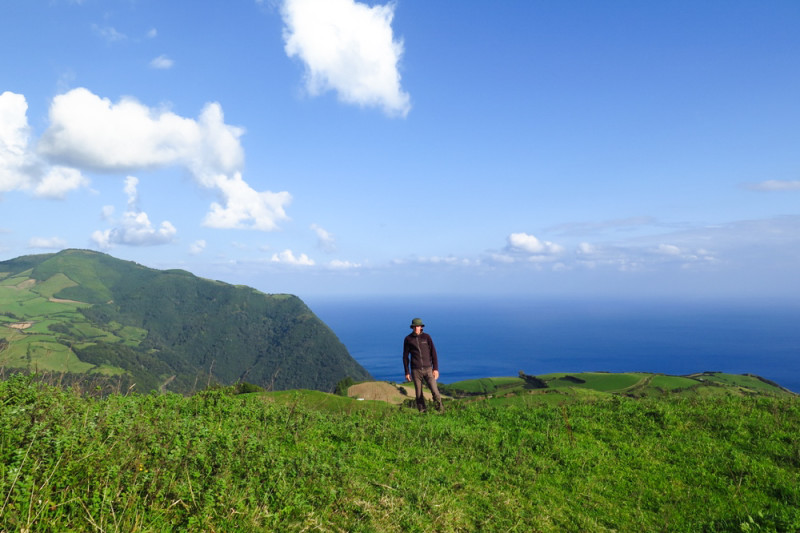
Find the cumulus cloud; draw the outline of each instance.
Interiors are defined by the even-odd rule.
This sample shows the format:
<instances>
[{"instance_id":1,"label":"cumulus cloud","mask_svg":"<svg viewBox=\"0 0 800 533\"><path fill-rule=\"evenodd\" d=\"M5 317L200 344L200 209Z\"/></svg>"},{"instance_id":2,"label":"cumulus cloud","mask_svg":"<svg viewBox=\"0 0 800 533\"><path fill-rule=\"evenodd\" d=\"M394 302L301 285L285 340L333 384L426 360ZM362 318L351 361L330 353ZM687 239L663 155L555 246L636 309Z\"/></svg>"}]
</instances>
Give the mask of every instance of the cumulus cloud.
<instances>
[{"instance_id":1,"label":"cumulus cloud","mask_svg":"<svg viewBox=\"0 0 800 533\"><path fill-rule=\"evenodd\" d=\"M174 65L174 61L165 55L163 54L151 60L150 65L151 68L162 70L166 70L171 69Z\"/></svg>"},{"instance_id":2,"label":"cumulus cloud","mask_svg":"<svg viewBox=\"0 0 800 533\"><path fill-rule=\"evenodd\" d=\"M533 235L525 233L513 233L507 237L508 245L507 250L511 252L538 255L554 255L562 253L565 249L561 246L549 241L542 241Z\"/></svg>"},{"instance_id":3,"label":"cumulus cloud","mask_svg":"<svg viewBox=\"0 0 800 533\"><path fill-rule=\"evenodd\" d=\"M31 248L56 249L61 249L66 248L67 242L60 238L56 237L46 238L38 237L34 237L29 240L28 247Z\"/></svg>"},{"instance_id":4,"label":"cumulus cloud","mask_svg":"<svg viewBox=\"0 0 800 533\"><path fill-rule=\"evenodd\" d=\"M318 247L328 253L332 253L336 251L335 240L332 234L331 234L323 228L316 224L312 224L310 228L316 233L318 241Z\"/></svg>"},{"instance_id":5,"label":"cumulus cloud","mask_svg":"<svg viewBox=\"0 0 800 533\"><path fill-rule=\"evenodd\" d=\"M315 262L302 252L299 256L295 256L289 248L279 253L273 254L271 261L274 263L279 263L294 266L311 266L315 265Z\"/></svg>"},{"instance_id":6,"label":"cumulus cloud","mask_svg":"<svg viewBox=\"0 0 800 533\"><path fill-rule=\"evenodd\" d=\"M50 110L50 125L39 140L39 152L54 161L74 167L104 172L127 172L177 165L187 168L201 187L215 190L220 201L212 203L203 223L209 227L265 230L275 230L280 222L287 219L285 208L292 199L288 192L255 191L242 178L241 171L244 161L244 153L240 140L243 130L225 123L221 105L212 102L205 106L197 120L182 117L165 109L150 108L131 98L122 98L117 104L96 95L84 88L77 88L54 98Z\"/></svg>"},{"instance_id":7,"label":"cumulus cloud","mask_svg":"<svg viewBox=\"0 0 800 533\"><path fill-rule=\"evenodd\" d=\"M231 177L221 174L214 176L213 181L224 199L224 203L213 202L203 224L213 228L236 229L253 229L265 231L270 231L278 228L278 222L288 218L283 207L290 202L292 196L287 192L274 193L269 191L258 192L253 189L241 178L241 174L237 172Z\"/></svg>"},{"instance_id":8,"label":"cumulus cloud","mask_svg":"<svg viewBox=\"0 0 800 533\"><path fill-rule=\"evenodd\" d=\"M116 222L116 226L110 229L94 231L90 239L101 249L109 249L115 245L148 246L172 243L178 230L168 221L163 221L158 228L154 227L147 214L138 208L138 178L129 175L125 180L125 185L124 189L127 196L127 209L120 220ZM105 207L102 215L107 216L112 215Z\"/></svg>"},{"instance_id":9,"label":"cumulus cloud","mask_svg":"<svg viewBox=\"0 0 800 533\"><path fill-rule=\"evenodd\" d=\"M392 116L406 116L410 109L410 96L401 88L398 64L403 52L403 42L394 38L391 25L396 4L370 6L351 0L285 0L281 9L285 26L283 34L287 56L299 58L305 65L306 87L310 94L315 96L329 90L335 91L341 101L362 106L379 107Z\"/></svg>"},{"instance_id":10,"label":"cumulus cloud","mask_svg":"<svg viewBox=\"0 0 800 533\"><path fill-rule=\"evenodd\" d=\"M31 182L30 169L32 162L28 148L29 136L29 128L27 120L27 103L24 96L6 91L0 95L0 192L9 191L29 187Z\"/></svg>"},{"instance_id":11,"label":"cumulus cloud","mask_svg":"<svg viewBox=\"0 0 800 533\"><path fill-rule=\"evenodd\" d=\"M124 98L115 104L90 92L84 88L78 88L54 97L49 111L50 125L38 143L40 152L56 161L78 167L110 172L160 167L172 164L192 164L210 171L230 171L242 163L243 155L238 139L243 130L223 124L219 104L209 104L203 111L199 121L181 117L167 110L151 109L131 98ZM205 147L213 148L212 153L203 153Z\"/></svg>"},{"instance_id":12,"label":"cumulus cloud","mask_svg":"<svg viewBox=\"0 0 800 533\"><path fill-rule=\"evenodd\" d=\"M48 164L33 151L30 145L30 129L27 118L27 102L24 96L6 91L0 95L0 193L18 190L27 190L38 196L52 198L63 198L69 192L78 188L87 186L89 182L77 169Z\"/></svg>"},{"instance_id":13,"label":"cumulus cloud","mask_svg":"<svg viewBox=\"0 0 800 533\"><path fill-rule=\"evenodd\" d=\"M48 171L34 188L34 194L38 196L57 199L63 199L69 191L88 186L89 181L78 169L63 167L53 167Z\"/></svg>"},{"instance_id":14,"label":"cumulus cloud","mask_svg":"<svg viewBox=\"0 0 800 533\"><path fill-rule=\"evenodd\" d=\"M800 191L800 180L769 180L762 182L748 185L747 187L752 190L768 192L781 191Z\"/></svg>"}]
</instances>

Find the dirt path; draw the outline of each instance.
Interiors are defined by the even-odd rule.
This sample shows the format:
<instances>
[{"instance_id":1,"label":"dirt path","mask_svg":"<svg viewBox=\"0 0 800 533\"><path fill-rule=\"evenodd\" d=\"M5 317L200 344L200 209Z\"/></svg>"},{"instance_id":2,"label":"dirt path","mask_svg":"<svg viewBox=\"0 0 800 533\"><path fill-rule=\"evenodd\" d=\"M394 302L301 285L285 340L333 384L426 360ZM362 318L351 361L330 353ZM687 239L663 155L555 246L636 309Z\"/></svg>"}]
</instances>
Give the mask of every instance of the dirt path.
<instances>
[{"instance_id":1,"label":"dirt path","mask_svg":"<svg viewBox=\"0 0 800 533\"><path fill-rule=\"evenodd\" d=\"M59 303L73 303L78 304L83 303L85 302L74 301L76 300L62 299L50 297L49 300L50 302Z\"/></svg>"}]
</instances>

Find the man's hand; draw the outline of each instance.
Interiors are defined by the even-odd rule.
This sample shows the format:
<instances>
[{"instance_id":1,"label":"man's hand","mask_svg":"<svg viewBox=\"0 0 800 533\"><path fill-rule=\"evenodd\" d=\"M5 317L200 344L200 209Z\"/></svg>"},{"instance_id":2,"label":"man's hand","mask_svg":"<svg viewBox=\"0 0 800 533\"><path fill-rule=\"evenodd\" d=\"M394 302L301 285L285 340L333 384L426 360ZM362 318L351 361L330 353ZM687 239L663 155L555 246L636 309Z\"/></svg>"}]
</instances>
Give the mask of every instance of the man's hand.
<instances>
[{"instance_id":1,"label":"man's hand","mask_svg":"<svg viewBox=\"0 0 800 533\"><path fill-rule=\"evenodd\" d=\"M405 378L407 382L410 382L411 380L411 378L410 374L405 374Z\"/></svg>"},{"instance_id":2,"label":"man's hand","mask_svg":"<svg viewBox=\"0 0 800 533\"><path fill-rule=\"evenodd\" d=\"M435 380L438 380L439 376L439 372L438 370L434 370L433 372L433 376Z\"/></svg>"}]
</instances>

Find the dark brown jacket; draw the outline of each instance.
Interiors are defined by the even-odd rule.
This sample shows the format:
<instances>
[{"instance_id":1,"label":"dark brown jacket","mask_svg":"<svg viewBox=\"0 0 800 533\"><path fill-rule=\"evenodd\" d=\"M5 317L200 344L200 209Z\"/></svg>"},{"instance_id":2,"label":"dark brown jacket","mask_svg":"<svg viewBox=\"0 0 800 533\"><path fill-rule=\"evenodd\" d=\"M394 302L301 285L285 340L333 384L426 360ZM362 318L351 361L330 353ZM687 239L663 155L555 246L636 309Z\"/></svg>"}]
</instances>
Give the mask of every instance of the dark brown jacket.
<instances>
[{"instance_id":1,"label":"dark brown jacket","mask_svg":"<svg viewBox=\"0 0 800 533\"><path fill-rule=\"evenodd\" d=\"M403 353L403 362L405 374L409 374L409 361L411 369L431 367L438 372L438 360L435 347L431 337L424 332L417 336L412 333L404 338Z\"/></svg>"}]
</instances>

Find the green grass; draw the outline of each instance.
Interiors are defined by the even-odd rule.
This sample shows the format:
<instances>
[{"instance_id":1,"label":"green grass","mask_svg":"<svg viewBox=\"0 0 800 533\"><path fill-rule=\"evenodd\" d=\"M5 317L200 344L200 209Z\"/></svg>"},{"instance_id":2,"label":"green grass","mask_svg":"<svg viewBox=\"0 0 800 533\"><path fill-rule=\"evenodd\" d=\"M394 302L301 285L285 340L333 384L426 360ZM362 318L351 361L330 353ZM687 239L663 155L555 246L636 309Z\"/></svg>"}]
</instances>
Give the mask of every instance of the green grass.
<instances>
[{"instance_id":1,"label":"green grass","mask_svg":"<svg viewBox=\"0 0 800 533\"><path fill-rule=\"evenodd\" d=\"M740 387L760 391L772 390L773 386L755 376L745 375L739 375L720 373L705 373L700 378L713 383L719 383L724 385Z\"/></svg>"},{"instance_id":2,"label":"green grass","mask_svg":"<svg viewBox=\"0 0 800 533\"><path fill-rule=\"evenodd\" d=\"M472 403L490 401L497 405L517 405L522 398L527 406L550 406L568 403L606 400L612 396L622 396L638 398L652 398L679 397L697 399L710 399L719 397L757 395L793 396L793 394L754 376L719 373L705 373L692 376L676 376L646 373L628 373L622 374L594 372L590 373L556 373L536 376L548 386L544 388L533 388L532 384L521 378L488 378L462 381L449 384L440 384L440 389L446 395Z\"/></svg>"},{"instance_id":3,"label":"green grass","mask_svg":"<svg viewBox=\"0 0 800 533\"><path fill-rule=\"evenodd\" d=\"M614 391L622 391L635 385L644 379L644 375L632 373L593 373L565 374L561 373L544 375L539 377L547 382L549 387L555 388L565 387L589 388L596 390L609 392ZM573 378L582 382L574 381L568 378Z\"/></svg>"},{"instance_id":4,"label":"green grass","mask_svg":"<svg viewBox=\"0 0 800 533\"><path fill-rule=\"evenodd\" d=\"M89 304L72 302L54 302L49 299L65 288L75 286L74 282L62 274L56 274L44 281L30 284L30 278L13 277L0 281L0 300L0 309L13 316L3 316L0 322L0 337L10 341L8 347L0 352L0 366L8 368L23 368L41 371L82 373L93 372L105 375L119 375L123 370L105 364L100 367L80 361L76 354L66 345L59 342L59 335L50 330L50 326L57 324L71 329L75 338L90 342L123 342L132 346L138 345L148 333L140 328L126 327L116 324L117 334L94 326L77 310ZM9 324L26 321L34 322L32 326L22 330L10 328ZM25 281L29 281L25 288L15 287Z\"/></svg>"},{"instance_id":5,"label":"green grass","mask_svg":"<svg viewBox=\"0 0 800 533\"><path fill-rule=\"evenodd\" d=\"M697 385L697 381L693 379L677 376L655 375L650 382L651 386L662 389L666 391L672 391L689 388Z\"/></svg>"},{"instance_id":6,"label":"green grass","mask_svg":"<svg viewBox=\"0 0 800 533\"><path fill-rule=\"evenodd\" d=\"M18 366L44 372L54 372L58 373L69 372L80 373L90 371L95 365L81 362L78 358L68 347L54 341L41 338L40 336L27 336L20 342L15 344L10 348L0 352L0 365L10 367Z\"/></svg>"},{"instance_id":7,"label":"green grass","mask_svg":"<svg viewBox=\"0 0 800 533\"><path fill-rule=\"evenodd\" d=\"M349 531L358 532L567 531L664 531L695 532L796 531L800 526L800 400L794 396L671 397L634 399L586 389L540 390L497 398L448 401L446 413L421 415L412 409L385 406L309 391L232 395L230 389L210 390L193 396L114 394L101 400L42 384L39 378L17 376L0 383L0 531ZM551 404L536 403L541 396L570 400Z\"/></svg>"},{"instance_id":8,"label":"green grass","mask_svg":"<svg viewBox=\"0 0 800 533\"><path fill-rule=\"evenodd\" d=\"M12 277L6 277L0 280L0 288L13 287L28 280L29 279L27 275L31 272L27 270L27 273L22 273L21 275Z\"/></svg>"},{"instance_id":9,"label":"green grass","mask_svg":"<svg viewBox=\"0 0 800 533\"><path fill-rule=\"evenodd\" d=\"M112 333L94 326L88 323L73 323L73 329L77 334L78 337L82 339L94 341L112 342L119 342L121 339Z\"/></svg>"},{"instance_id":10,"label":"green grass","mask_svg":"<svg viewBox=\"0 0 800 533\"><path fill-rule=\"evenodd\" d=\"M147 336L147 330L131 326L123 326L112 321L108 326L111 331L117 336L123 339L123 343L130 346L135 346L140 344Z\"/></svg>"},{"instance_id":11,"label":"green grass","mask_svg":"<svg viewBox=\"0 0 800 533\"><path fill-rule=\"evenodd\" d=\"M461 381L440 386L445 390L452 394L495 394L499 392L509 392L513 390L521 390L525 383L523 379L516 377L491 377L478 379ZM409 384L412 388L414 384Z\"/></svg>"},{"instance_id":12,"label":"green grass","mask_svg":"<svg viewBox=\"0 0 800 533\"><path fill-rule=\"evenodd\" d=\"M49 298L53 298L55 294L68 287L76 286L77 284L62 273L57 273L50 278L37 284L37 292L43 296Z\"/></svg>"}]
</instances>

